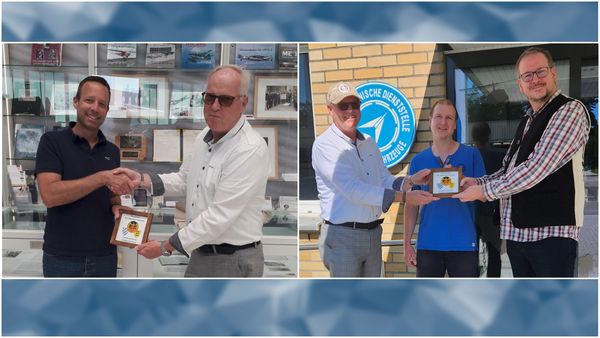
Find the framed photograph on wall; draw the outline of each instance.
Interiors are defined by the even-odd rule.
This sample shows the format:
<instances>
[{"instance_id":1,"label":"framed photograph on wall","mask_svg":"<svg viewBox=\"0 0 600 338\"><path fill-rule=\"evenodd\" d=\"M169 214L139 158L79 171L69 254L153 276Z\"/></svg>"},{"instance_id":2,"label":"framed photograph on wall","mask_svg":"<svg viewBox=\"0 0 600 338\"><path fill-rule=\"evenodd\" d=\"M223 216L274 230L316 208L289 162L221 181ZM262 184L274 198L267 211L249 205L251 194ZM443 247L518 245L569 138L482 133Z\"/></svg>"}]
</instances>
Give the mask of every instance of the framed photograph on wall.
<instances>
[{"instance_id":1,"label":"framed photograph on wall","mask_svg":"<svg viewBox=\"0 0 600 338\"><path fill-rule=\"evenodd\" d=\"M275 67L276 44L236 44L235 55L235 64L247 69L274 69Z\"/></svg>"},{"instance_id":2,"label":"framed photograph on wall","mask_svg":"<svg viewBox=\"0 0 600 338\"><path fill-rule=\"evenodd\" d=\"M278 172L278 130L277 126L252 126L263 138L267 144L269 152L271 166L269 175L269 179L276 179L279 177Z\"/></svg>"},{"instance_id":3,"label":"framed photograph on wall","mask_svg":"<svg viewBox=\"0 0 600 338\"><path fill-rule=\"evenodd\" d=\"M181 48L182 48L181 57L181 64L182 68L210 69L215 67L216 51L216 44L183 44Z\"/></svg>"},{"instance_id":4,"label":"framed photograph on wall","mask_svg":"<svg viewBox=\"0 0 600 338\"><path fill-rule=\"evenodd\" d=\"M194 119L203 120L203 109L201 93L199 86L195 91L191 83L173 83L172 86L170 98L169 117L171 119Z\"/></svg>"},{"instance_id":5,"label":"framed photograph on wall","mask_svg":"<svg viewBox=\"0 0 600 338\"><path fill-rule=\"evenodd\" d=\"M107 49L107 64L113 66L130 67L135 66L136 62L137 53L136 44L132 43L116 43L114 44L108 44Z\"/></svg>"},{"instance_id":6,"label":"framed photograph on wall","mask_svg":"<svg viewBox=\"0 0 600 338\"><path fill-rule=\"evenodd\" d=\"M259 119L297 119L298 115L297 90L297 82L296 78L275 77L261 76L255 76L254 118Z\"/></svg>"}]
</instances>

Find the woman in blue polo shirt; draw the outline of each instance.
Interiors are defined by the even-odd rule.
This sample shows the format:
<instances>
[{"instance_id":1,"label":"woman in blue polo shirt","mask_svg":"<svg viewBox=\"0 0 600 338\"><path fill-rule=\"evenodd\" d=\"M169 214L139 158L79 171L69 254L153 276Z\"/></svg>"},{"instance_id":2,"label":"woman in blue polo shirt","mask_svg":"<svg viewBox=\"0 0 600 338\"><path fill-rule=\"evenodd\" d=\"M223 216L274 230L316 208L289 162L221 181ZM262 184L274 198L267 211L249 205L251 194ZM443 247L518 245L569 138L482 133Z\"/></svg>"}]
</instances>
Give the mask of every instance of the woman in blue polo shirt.
<instances>
[{"instance_id":1,"label":"woman in blue polo shirt","mask_svg":"<svg viewBox=\"0 0 600 338\"><path fill-rule=\"evenodd\" d=\"M404 246L405 261L407 265L417 268L417 277L444 277L447 272L450 277L478 277L478 243L475 224L474 206L473 202L464 203L452 198L444 198L421 207L419 228L417 242L417 253L410 243L416 224L419 213L419 206L405 205L404 214ZM453 139L457 121L457 112L451 101L445 99L437 101L433 106L430 115L429 123L433 138L432 146L417 154L411 161L409 173L413 174L425 168L461 167L463 176L478 177L485 175L485 168L480 153L474 148L460 144ZM412 189L419 189L428 190L428 186L416 186Z\"/></svg>"}]
</instances>

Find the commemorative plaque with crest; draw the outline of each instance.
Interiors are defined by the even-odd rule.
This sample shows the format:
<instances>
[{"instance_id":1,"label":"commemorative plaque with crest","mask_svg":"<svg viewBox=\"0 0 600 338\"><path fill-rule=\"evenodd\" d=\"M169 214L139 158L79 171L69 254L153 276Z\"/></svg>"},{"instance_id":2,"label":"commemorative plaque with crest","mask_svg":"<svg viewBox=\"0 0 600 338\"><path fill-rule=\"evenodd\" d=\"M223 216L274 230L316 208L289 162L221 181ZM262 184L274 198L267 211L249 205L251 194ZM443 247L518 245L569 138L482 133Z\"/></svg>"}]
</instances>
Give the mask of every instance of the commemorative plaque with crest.
<instances>
[{"instance_id":1,"label":"commemorative plaque with crest","mask_svg":"<svg viewBox=\"0 0 600 338\"><path fill-rule=\"evenodd\" d=\"M153 215L152 213L148 213L131 210L121 210L121 216L115 223L112 234L110 243L116 245L125 246L131 248L144 243L147 242L151 227Z\"/></svg>"},{"instance_id":2,"label":"commemorative plaque with crest","mask_svg":"<svg viewBox=\"0 0 600 338\"><path fill-rule=\"evenodd\" d=\"M461 192L460 182L462 178L462 167L447 167L445 168L441 168L431 169L431 172L429 182L429 190L435 197L446 198Z\"/></svg>"}]
</instances>

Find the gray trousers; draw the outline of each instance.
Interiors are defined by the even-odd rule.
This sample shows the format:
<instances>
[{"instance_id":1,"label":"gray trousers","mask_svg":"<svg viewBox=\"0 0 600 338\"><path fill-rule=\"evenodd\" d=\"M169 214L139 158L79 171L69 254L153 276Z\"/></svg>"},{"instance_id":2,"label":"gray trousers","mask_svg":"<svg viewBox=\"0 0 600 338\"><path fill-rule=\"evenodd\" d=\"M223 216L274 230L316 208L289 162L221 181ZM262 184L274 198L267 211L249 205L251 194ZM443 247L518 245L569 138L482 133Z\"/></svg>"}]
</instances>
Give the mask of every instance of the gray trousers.
<instances>
[{"instance_id":1,"label":"gray trousers","mask_svg":"<svg viewBox=\"0 0 600 338\"><path fill-rule=\"evenodd\" d=\"M348 227L322 224L319 240L319 248L322 260L324 264L330 272L331 277L379 277L381 273L381 266L382 262L381 253L381 245L382 227L380 226L370 230L364 229L356 229Z\"/></svg>"},{"instance_id":2,"label":"gray trousers","mask_svg":"<svg viewBox=\"0 0 600 338\"><path fill-rule=\"evenodd\" d=\"M224 254L205 253L195 250L192 252L189 263L184 275L186 277L262 277L264 266L264 257L262 243L258 247L239 250L230 255Z\"/></svg>"}]
</instances>

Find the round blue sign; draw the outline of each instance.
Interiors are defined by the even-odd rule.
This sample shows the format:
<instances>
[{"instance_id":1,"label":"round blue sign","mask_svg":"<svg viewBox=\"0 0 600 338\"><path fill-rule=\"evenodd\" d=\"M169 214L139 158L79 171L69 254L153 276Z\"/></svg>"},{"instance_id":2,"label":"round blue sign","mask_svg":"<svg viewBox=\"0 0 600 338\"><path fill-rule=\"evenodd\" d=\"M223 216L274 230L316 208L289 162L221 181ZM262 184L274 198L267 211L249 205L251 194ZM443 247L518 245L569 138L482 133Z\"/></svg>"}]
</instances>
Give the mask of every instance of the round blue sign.
<instances>
[{"instance_id":1,"label":"round blue sign","mask_svg":"<svg viewBox=\"0 0 600 338\"><path fill-rule=\"evenodd\" d=\"M389 168L399 163L408 153L414 140L416 133L416 121L414 111L405 95L393 86L383 82L368 82L360 85L356 88L358 93L361 98L361 118L358 125L360 132L367 134L374 139L381 153L385 165Z\"/></svg>"}]
</instances>

